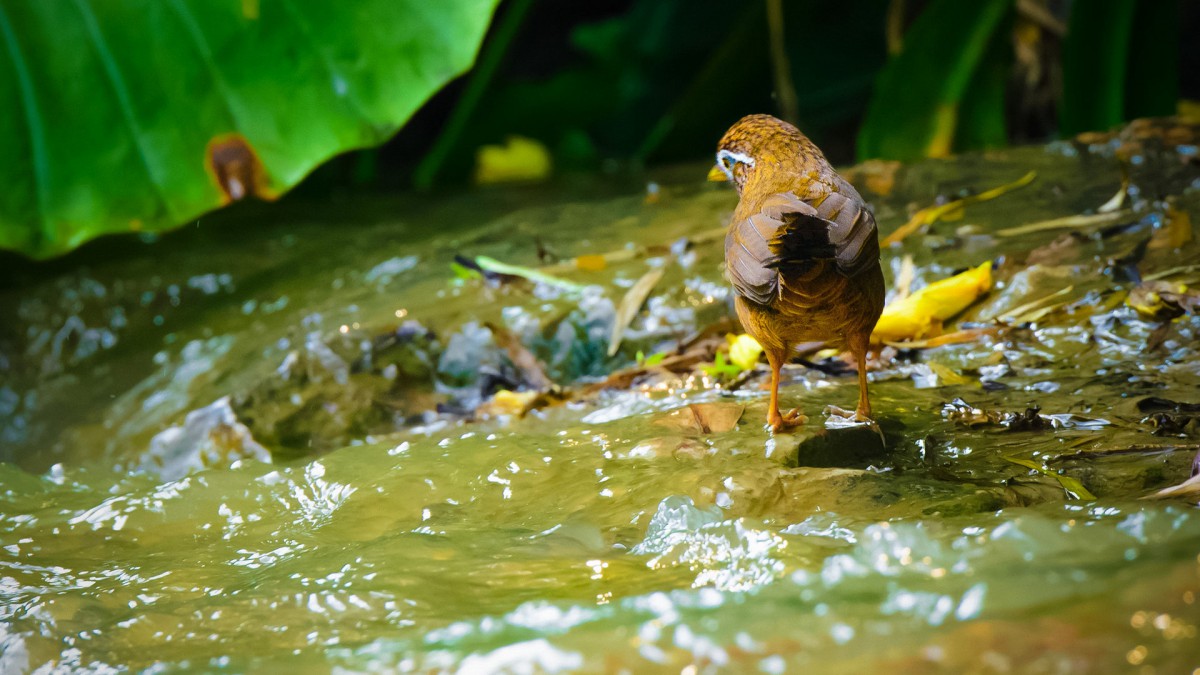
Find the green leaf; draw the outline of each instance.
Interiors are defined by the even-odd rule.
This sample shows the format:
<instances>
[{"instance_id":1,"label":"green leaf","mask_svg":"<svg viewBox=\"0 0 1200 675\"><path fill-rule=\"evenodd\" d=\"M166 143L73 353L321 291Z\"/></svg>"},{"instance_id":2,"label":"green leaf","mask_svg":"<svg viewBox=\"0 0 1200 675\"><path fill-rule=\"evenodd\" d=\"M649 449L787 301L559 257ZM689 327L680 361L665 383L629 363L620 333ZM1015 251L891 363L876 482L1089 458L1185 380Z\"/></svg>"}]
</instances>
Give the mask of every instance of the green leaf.
<instances>
[{"instance_id":1,"label":"green leaf","mask_svg":"<svg viewBox=\"0 0 1200 675\"><path fill-rule=\"evenodd\" d=\"M1086 131L1103 131L1119 124L1123 118L1124 90L1132 24L1136 0L1088 0L1072 3L1068 26L1068 35L1063 48L1063 96L1060 112L1060 132L1070 135Z\"/></svg>"},{"instance_id":2,"label":"green leaf","mask_svg":"<svg viewBox=\"0 0 1200 675\"><path fill-rule=\"evenodd\" d=\"M636 351L636 362L639 367L648 368L656 366L664 360L667 355L667 351L662 351L656 352L648 356L641 350Z\"/></svg>"},{"instance_id":3,"label":"green leaf","mask_svg":"<svg viewBox=\"0 0 1200 675\"><path fill-rule=\"evenodd\" d=\"M1004 19L993 33L979 64L962 97L952 148L957 152L1003 147L1009 142L1006 115L1006 99L1013 59L1012 40L1012 21Z\"/></svg>"},{"instance_id":4,"label":"green leaf","mask_svg":"<svg viewBox=\"0 0 1200 675\"><path fill-rule=\"evenodd\" d=\"M0 181L0 246L41 258L63 253L98 235L117 232L166 230L227 202L253 195L271 199L293 186L320 162L348 149L376 144L391 136L433 92L471 65L497 0L362 0L351 4L289 0L0 0L0 107Z\"/></svg>"},{"instance_id":5,"label":"green leaf","mask_svg":"<svg viewBox=\"0 0 1200 675\"><path fill-rule=\"evenodd\" d=\"M742 369L737 365L727 362L724 353L718 352L715 356L713 364L701 366L701 370L711 377L718 380L735 377L741 373Z\"/></svg>"},{"instance_id":6,"label":"green leaf","mask_svg":"<svg viewBox=\"0 0 1200 675\"><path fill-rule=\"evenodd\" d=\"M585 286L562 279L532 268L506 263L487 256L475 256L474 262L483 270L495 273L521 277L534 282L557 288L570 293L580 293Z\"/></svg>"},{"instance_id":7,"label":"green leaf","mask_svg":"<svg viewBox=\"0 0 1200 675\"><path fill-rule=\"evenodd\" d=\"M1026 467L1057 480L1062 487L1072 499L1093 501L1098 498L1085 488L1080 481L1072 477L1053 471L1033 460L1011 456L1002 456L1005 460L1011 463Z\"/></svg>"},{"instance_id":8,"label":"green leaf","mask_svg":"<svg viewBox=\"0 0 1200 675\"><path fill-rule=\"evenodd\" d=\"M932 0L905 34L903 51L888 62L880 74L858 138L859 159L877 158L912 159L927 156L942 156L950 152L959 122L959 108L963 97L1003 19L1013 6L1012 0Z\"/></svg>"}]
</instances>

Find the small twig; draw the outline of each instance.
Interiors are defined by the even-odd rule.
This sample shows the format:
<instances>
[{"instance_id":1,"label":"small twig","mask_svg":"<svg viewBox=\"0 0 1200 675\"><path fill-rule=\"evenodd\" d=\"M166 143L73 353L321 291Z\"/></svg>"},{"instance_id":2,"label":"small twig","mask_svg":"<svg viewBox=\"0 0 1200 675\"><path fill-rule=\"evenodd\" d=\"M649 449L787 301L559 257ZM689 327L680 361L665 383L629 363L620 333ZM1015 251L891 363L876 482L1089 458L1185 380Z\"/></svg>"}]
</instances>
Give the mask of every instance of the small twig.
<instances>
[{"instance_id":1,"label":"small twig","mask_svg":"<svg viewBox=\"0 0 1200 675\"><path fill-rule=\"evenodd\" d=\"M1081 450L1068 454L1056 455L1045 460L1046 464L1072 460L1134 454L1153 454L1165 452L1200 450L1200 444L1152 445L1138 445L1090 450Z\"/></svg>"},{"instance_id":2,"label":"small twig","mask_svg":"<svg viewBox=\"0 0 1200 675\"><path fill-rule=\"evenodd\" d=\"M798 99L791 73L790 64L785 48L784 37L784 22L782 0L766 0L772 67L779 104L783 119L793 124L798 123Z\"/></svg>"}]
</instances>

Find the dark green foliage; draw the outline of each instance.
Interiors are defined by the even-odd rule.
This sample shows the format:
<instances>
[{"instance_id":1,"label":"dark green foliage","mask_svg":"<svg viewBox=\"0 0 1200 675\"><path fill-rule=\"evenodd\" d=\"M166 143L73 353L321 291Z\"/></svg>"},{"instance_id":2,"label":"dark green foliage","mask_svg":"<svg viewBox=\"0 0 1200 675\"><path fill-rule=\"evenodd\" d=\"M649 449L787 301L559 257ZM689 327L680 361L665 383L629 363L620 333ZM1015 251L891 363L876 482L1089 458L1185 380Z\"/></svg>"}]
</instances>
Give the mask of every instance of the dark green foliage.
<instances>
[{"instance_id":1,"label":"dark green foliage","mask_svg":"<svg viewBox=\"0 0 1200 675\"><path fill-rule=\"evenodd\" d=\"M964 98L970 89L977 99L970 108L973 120L981 121L984 137L995 136L997 113L1002 119L1003 107L998 105L995 64L1004 56L1000 46L988 50L1013 3L1009 0L980 0L974 3L955 0L932 0L904 35L904 49L885 66L876 84L859 137L858 156L862 159L877 157L904 159L947 154L952 148ZM974 87L969 86L979 74L986 55L993 57Z\"/></svg>"},{"instance_id":2,"label":"dark green foliage","mask_svg":"<svg viewBox=\"0 0 1200 675\"><path fill-rule=\"evenodd\" d=\"M1062 134L1109 129L1126 120L1138 117L1169 115L1174 112L1179 94L1179 5L1169 0L1092 0L1073 4L1063 59L1064 81L1060 120Z\"/></svg>"},{"instance_id":3,"label":"dark green foliage","mask_svg":"<svg viewBox=\"0 0 1200 675\"><path fill-rule=\"evenodd\" d=\"M1061 131L1067 134L1111 128L1123 120L1125 79L1130 49L1130 38L1136 0L1091 0L1073 3L1063 57L1064 83L1060 115Z\"/></svg>"}]
</instances>

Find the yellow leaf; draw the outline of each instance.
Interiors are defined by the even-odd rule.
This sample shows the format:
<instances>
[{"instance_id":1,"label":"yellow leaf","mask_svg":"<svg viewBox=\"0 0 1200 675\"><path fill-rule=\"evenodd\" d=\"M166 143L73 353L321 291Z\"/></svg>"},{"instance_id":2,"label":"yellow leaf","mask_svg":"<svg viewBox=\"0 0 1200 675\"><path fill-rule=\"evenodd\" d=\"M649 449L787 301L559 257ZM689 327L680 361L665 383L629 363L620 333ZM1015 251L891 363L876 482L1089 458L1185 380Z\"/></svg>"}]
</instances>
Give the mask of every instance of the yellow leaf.
<instances>
[{"instance_id":1,"label":"yellow leaf","mask_svg":"<svg viewBox=\"0 0 1200 675\"><path fill-rule=\"evenodd\" d=\"M729 336L729 361L744 371L754 369L763 351L762 346L752 337L747 334L742 334L735 337Z\"/></svg>"},{"instance_id":2,"label":"yellow leaf","mask_svg":"<svg viewBox=\"0 0 1200 675\"><path fill-rule=\"evenodd\" d=\"M504 416L512 416L519 417L523 416L536 405L542 394L536 391L515 392L505 389L501 389L495 393L491 399L480 405L475 413L481 418L486 419Z\"/></svg>"},{"instance_id":3,"label":"yellow leaf","mask_svg":"<svg viewBox=\"0 0 1200 675\"><path fill-rule=\"evenodd\" d=\"M601 271L605 269L607 265L607 260L603 255L591 254L586 254L575 257L574 261L575 267L580 270L587 271Z\"/></svg>"},{"instance_id":4,"label":"yellow leaf","mask_svg":"<svg viewBox=\"0 0 1200 675\"><path fill-rule=\"evenodd\" d=\"M961 375L947 366L936 362L929 362L928 365L933 373L938 377L938 386L959 385L969 384L972 380Z\"/></svg>"},{"instance_id":5,"label":"yellow leaf","mask_svg":"<svg viewBox=\"0 0 1200 675\"><path fill-rule=\"evenodd\" d=\"M938 220L953 219L961 216L963 207L969 204L991 200L1011 191L1029 185L1036 177L1036 172L1031 171L1017 180L977 194L943 204L924 208L913 215L908 222L893 232L882 241L881 245L885 247L901 241L921 228Z\"/></svg>"},{"instance_id":6,"label":"yellow leaf","mask_svg":"<svg viewBox=\"0 0 1200 675\"><path fill-rule=\"evenodd\" d=\"M542 144L534 140L518 136L510 136L505 146L491 145L483 146L477 151L475 181L479 185L507 182L540 180L545 178L550 174L551 168L550 154Z\"/></svg>"},{"instance_id":7,"label":"yellow leaf","mask_svg":"<svg viewBox=\"0 0 1200 675\"><path fill-rule=\"evenodd\" d=\"M1135 310L1146 318L1153 320L1166 321L1181 316L1199 302L1185 284L1179 282L1163 281L1147 281L1133 288L1125 298L1125 304Z\"/></svg>"},{"instance_id":8,"label":"yellow leaf","mask_svg":"<svg viewBox=\"0 0 1200 675\"><path fill-rule=\"evenodd\" d=\"M898 341L906 339L918 339L941 329L941 324L964 310L990 289L992 284L991 261L949 278L932 283L901 300L892 303L885 307L872 335L873 341Z\"/></svg>"}]
</instances>

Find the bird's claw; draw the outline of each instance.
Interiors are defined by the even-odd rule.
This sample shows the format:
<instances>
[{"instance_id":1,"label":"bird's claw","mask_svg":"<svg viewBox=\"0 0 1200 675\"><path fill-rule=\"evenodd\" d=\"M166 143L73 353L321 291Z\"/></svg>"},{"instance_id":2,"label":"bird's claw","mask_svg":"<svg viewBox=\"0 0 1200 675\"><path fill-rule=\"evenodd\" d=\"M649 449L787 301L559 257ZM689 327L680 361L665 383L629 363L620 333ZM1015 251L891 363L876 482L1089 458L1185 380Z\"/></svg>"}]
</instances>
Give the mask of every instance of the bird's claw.
<instances>
[{"instance_id":1,"label":"bird's claw","mask_svg":"<svg viewBox=\"0 0 1200 675\"><path fill-rule=\"evenodd\" d=\"M785 414L781 415L776 410L769 416L768 425L772 432L780 432L793 427L800 426L806 423L809 419L797 408L789 411Z\"/></svg>"},{"instance_id":2,"label":"bird's claw","mask_svg":"<svg viewBox=\"0 0 1200 675\"><path fill-rule=\"evenodd\" d=\"M836 417L847 422L857 423L874 424L874 420L860 410L851 411L843 409L834 405L828 405L825 410L826 414L832 417Z\"/></svg>"}]
</instances>

